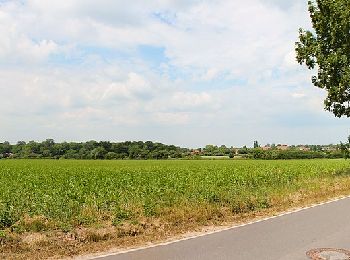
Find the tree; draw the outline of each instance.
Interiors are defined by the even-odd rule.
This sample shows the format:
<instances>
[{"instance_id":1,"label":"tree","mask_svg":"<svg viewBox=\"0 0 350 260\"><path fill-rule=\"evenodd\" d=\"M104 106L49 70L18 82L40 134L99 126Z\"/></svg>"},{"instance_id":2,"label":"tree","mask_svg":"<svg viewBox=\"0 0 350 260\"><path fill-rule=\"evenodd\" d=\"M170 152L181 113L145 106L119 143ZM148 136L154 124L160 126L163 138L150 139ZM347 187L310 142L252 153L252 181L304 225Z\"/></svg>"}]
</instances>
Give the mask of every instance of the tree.
<instances>
[{"instance_id":1,"label":"tree","mask_svg":"<svg viewBox=\"0 0 350 260\"><path fill-rule=\"evenodd\" d=\"M113 159L117 159L118 158L118 154L114 152L109 152L105 155L106 159L112 160Z\"/></svg>"},{"instance_id":2,"label":"tree","mask_svg":"<svg viewBox=\"0 0 350 260\"><path fill-rule=\"evenodd\" d=\"M345 116L350 117L350 0L314 0L308 2L309 11L314 31L310 31L302 29L299 30L299 42L296 42L297 61L301 64L305 64L310 69L318 69L317 76L312 76L312 81L315 86L326 90L328 94L324 102L326 110L330 111L337 117Z\"/></svg>"},{"instance_id":3,"label":"tree","mask_svg":"<svg viewBox=\"0 0 350 260\"><path fill-rule=\"evenodd\" d=\"M54 148L55 143L53 139L47 139L41 143L40 148L40 152L44 157L48 157L47 158L52 156Z\"/></svg>"},{"instance_id":4,"label":"tree","mask_svg":"<svg viewBox=\"0 0 350 260\"><path fill-rule=\"evenodd\" d=\"M349 152L350 146L350 137L349 135L347 142L346 144L345 142L345 144L341 142L340 144L340 148L344 159L346 159L350 158L350 150Z\"/></svg>"},{"instance_id":5,"label":"tree","mask_svg":"<svg viewBox=\"0 0 350 260\"><path fill-rule=\"evenodd\" d=\"M97 159L103 159L105 158L105 154L108 152L102 147L100 146L96 148L91 151L91 154L92 158L96 160Z\"/></svg>"},{"instance_id":6,"label":"tree","mask_svg":"<svg viewBox=\"0 0 350 260\"><path fill-rule=\"evenodd\" d=\"M3 142L5 143L0 143L0 154L3 154L3 157L7 157L8 155L11 151L11 146L9 142L7 141Z\"/></svg>"},{"instance_id":7,"label":"tree","mask_svg":"<svg viewBox=\"0 0 350 260\"><path fill-rule=\"evenodd\" d=\"M255 148L259 148L260 147L258 141L254 141L253 147Z\"/></svg>"}]
</instances>

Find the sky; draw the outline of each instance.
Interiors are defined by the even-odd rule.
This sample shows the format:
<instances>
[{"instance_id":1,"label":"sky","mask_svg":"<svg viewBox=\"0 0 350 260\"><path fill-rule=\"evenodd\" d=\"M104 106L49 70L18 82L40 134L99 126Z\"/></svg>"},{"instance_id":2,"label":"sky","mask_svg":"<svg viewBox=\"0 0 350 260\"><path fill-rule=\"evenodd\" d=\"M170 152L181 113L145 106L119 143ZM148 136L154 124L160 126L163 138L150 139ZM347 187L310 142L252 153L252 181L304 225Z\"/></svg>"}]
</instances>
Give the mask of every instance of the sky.
<instances>
[{"instance_id":1,"label":"sky","mask_svg":"<svg viewBox=\"0 0 350 260\"><path fill-rule=\"evenodd\" d=\"M253 145L254 139L263 144L270 143L301 144L326 144L343 142L349 134L349 120L345 118L335 118L330 112L324 111L323 102L326 92L311 85L311 77L316 71L309 71L295 61L294 43L298 38L298 28L311 29L306 0L150 0L144 1L94 0L0 0L0 142L6 140L11 142L35 140L41 141L51 137L58 142L67 141L107 140L111 141L148 140L194 148L208 144L234 146Z\"/></svg>"}]
</instances>

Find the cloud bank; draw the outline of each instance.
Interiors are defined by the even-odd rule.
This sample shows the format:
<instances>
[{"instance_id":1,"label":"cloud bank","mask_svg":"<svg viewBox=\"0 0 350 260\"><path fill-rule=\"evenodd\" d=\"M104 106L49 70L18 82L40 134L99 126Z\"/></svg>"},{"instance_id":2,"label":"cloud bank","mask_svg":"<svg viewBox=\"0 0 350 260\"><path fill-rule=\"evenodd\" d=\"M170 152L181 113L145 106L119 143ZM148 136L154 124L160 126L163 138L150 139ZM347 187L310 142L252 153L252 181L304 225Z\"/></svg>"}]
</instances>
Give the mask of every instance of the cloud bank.
<instances>
[{"instance_id":1,"label":"cloud bank","mask_svg":"<svg viewBox=\"0 0 350 260\"><path fill-rule=\"evenodd\" d=\"M310 27L306 1L249 0L244 2L236 0L194 1L145 1L141 3L110 0L95 1L89 0L58 1L28 0L24 1L0 1L0 138L8 141L54 138L59 141L108 140L118 141L129 140L151 140L193 147L209 144L251 145L252 141L284 143L328 143L342 141L347 134L348 125L346 119L336 119L323 109L324 92L312 86L310 80L311 74L295 62L294 47L299 27Z\"/></svg>"}]
</instances>

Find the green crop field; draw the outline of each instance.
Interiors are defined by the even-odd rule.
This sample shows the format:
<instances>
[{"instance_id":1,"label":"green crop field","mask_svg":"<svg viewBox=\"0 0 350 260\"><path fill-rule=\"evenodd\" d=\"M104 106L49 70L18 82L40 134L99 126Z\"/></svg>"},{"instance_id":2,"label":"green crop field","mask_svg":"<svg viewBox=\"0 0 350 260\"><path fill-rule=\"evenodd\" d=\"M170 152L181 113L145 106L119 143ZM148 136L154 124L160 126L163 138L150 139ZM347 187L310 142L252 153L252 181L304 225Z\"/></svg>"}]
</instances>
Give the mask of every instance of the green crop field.
<instances>
[{"instance_id":1,"label":"green crop field","mask_svg":"<svg viewBox=\"0 0 350 260\"><path fill-rule=\"evenodd\" d=\"M184 206L193 207L212 205L223 207L229 207L234 212L238 212L270 206L270 199L281 194L293 193L301 189L311 189L318 185L319 180L327 180L331 183L344 177L341 171L350 167L350 162L342 160L279 161L71 161L39 160L2 160L0 164L0 228L10 227L25 216L42 216L64 226L87 225L102 219L111 218L116 224L128 218L136 218L140 216L160 216L169 209Z\"/></svg>"},{"instance_id":2,"label":"green crop field","mask_svg":"<svg viewBox=\"0 0 350 260\"><path fill-rule=\"evenodd\" d=\"M88 161L54 160L0 160L0 242L2 234L22 234L26 232L48 232L54 230L64 232L71 232L77 228L88 227L100 228L108 226L117 229L118 237L135 236L151 228L155 230L160 226L169 230L173 227L193 225L198 226L223 221L232 216L264 210L285 205L297 205L297 201L309 196L318 197L325 197L338 193L347 193L350 189L350 161L340 160L301 160L279 161L229 160L208 160L188 161L184 160L150 161ZM157 227L145 224L157 221L161 223ZM135 227L142 224L143 230L135 232Z\"/></svg>"}]
</instances>

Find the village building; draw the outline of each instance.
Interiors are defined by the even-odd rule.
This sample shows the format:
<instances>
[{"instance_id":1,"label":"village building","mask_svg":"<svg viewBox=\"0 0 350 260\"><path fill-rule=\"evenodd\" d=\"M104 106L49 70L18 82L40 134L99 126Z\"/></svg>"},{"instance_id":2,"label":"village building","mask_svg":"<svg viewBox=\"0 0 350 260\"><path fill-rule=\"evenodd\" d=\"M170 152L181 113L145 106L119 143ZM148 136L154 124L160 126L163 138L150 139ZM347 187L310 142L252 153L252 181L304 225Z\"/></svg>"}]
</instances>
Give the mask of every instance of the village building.
<instances>
[{"instance_id":1,"label":"village building","mask_svg":"<svg viewBox=\"0 0 350 260\"><path fill-rule=\"evenodd\" d=\"M283 150L282 151L290 149L289 148L289 146L285 144L279 144L275 147L279 150Z\"/></svg>"}]
</instances>

